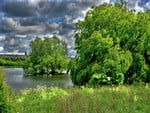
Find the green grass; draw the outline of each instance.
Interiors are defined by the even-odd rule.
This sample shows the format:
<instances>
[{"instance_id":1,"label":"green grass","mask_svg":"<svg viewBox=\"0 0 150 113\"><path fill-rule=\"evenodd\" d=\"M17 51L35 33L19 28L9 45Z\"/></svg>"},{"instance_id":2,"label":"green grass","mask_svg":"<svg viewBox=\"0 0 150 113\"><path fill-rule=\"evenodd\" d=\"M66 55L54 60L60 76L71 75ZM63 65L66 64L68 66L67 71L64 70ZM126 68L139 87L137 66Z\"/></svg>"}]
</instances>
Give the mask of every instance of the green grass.
<instances>
[{"instance_id":1,"label":"green grass","mask_svg":"<svg viewBox=\"0 0 150 113\"><path fill-rule=\"evenodd\" d=\"M65 89L56 88L38 87L34 89L28 89L21 92L21 94L17 95L16 98L16 112L21 113L149 113L150 103L150 86L148 85L134 85L130 86L127 86L109 87L89 88L85 87Z\"/></svg>"},{"instance_id":2,"label":"green grass","mask_svg":"<svg viewBox=\"0 0 150 113\"><path fill-rule=\"evenodd\" d=\"M13 96L11 92L11 89L7 86L6 82L6 78L2 71L3 69L4 68L0 66L0 113L14 113L14 108L15 110L14 105L15 107L14 103L15 105L13 98L12 99Z\"/></svg>"}]
</instances>

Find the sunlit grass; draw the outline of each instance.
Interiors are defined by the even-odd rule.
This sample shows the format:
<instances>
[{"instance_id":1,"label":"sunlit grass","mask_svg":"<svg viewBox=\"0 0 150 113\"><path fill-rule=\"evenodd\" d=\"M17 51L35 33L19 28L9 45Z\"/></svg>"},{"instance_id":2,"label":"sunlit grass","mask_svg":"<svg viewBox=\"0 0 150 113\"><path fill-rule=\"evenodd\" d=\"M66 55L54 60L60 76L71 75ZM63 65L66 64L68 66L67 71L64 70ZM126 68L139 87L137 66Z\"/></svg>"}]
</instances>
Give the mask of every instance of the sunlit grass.
<instances>
[{"instance_id":1,"label":"sunlit grass","mask_svg":"<svg viewBox=\"0 0 150 113\"><path fill-rule=\"evenodd\" d=\"M130 86L125 86L107 87L93 88L83 87L77 88L77 87L69 89L52 88L48 88L44 86L42 87L38 87L34 89L30 89L24 90L21 94L16 96L16 100L17 104L16 109L18 113L149 113L150 97L150 89L149 85L134 85Z\"/></svg>"},{"instance_id":2,"label":"sunlit grass","mask_svg":"<svg viewBox=\"0 0 150 113\"><path fill-rule=\"evenodd\" d=\"M14 113L14 105L15 107L14 103L15 105L13 98L12 99L13 96L11 92L11 89L7 86L6 81L6 77L3 73L2 70L5 68L1 66L0 67L0 113Z\"/></svg>"}]
</instances>

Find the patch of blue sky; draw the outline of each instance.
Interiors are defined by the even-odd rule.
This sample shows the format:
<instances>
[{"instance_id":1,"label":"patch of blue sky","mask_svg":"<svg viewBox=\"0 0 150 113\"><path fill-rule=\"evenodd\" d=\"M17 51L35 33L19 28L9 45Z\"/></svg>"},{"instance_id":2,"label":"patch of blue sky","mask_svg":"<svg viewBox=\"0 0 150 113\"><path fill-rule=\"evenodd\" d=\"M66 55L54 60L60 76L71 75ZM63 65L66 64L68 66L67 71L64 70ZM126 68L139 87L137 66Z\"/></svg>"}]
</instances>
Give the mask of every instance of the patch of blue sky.
<instances>
[{"instance_id":1,"label":"patch of blue sky","mask_svg":"<svg viewBox=\"0 0 150 113\"><path fill-rule=\"evenodd\" d=\"M0 12L0 18L4 16L4 13L3 12ZM2 20L0 19L0 20Z\"/></svg>"},{"instance_id":2,"label":"patch of blue sky","mask_svg":"<svg viewBox=\"0 0 150 113\"><path fill-rule=\"evenodd\" d=\"M56 17L58 18L53 18L49 19L49 22L52 23L63 23L65 19L64 17Z\"/></svg>"}]
</instances>

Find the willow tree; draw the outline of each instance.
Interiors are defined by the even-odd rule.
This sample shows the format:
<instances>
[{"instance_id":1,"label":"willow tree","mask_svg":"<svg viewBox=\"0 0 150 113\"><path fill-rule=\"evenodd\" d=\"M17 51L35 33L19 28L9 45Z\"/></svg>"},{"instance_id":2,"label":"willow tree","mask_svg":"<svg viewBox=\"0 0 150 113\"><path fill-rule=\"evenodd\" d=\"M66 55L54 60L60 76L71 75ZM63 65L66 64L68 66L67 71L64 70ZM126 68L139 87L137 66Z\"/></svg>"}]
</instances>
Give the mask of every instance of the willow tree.
<instances>
[{"instance_id":1,"label":"willow tree","mask_svg":"<svg viewBox=\"0 0 150 113\"><path fill-rule=\"evenodd\" d=\"M53 74L51 75L59 74L64 70L66 70L68 62L68 53L67 44L63 41L61 41L58 37L54 36L51 38L47 38L49 37L44 38L44 40L41 40L41 39L37 37L35 40L30 43L31 52L26 64L24 68L25 68L27 73L34 75L44 75L42 74L48 75Z\"/></svg>"},{"instance_id":2,"label":"willow tree","mask_svg":"<svg viewBox=\"0 0 150 113\"><path fill-rule=\"evenodd\" d=\"M134 13L134 11L129 10L125 7L119 4L112 5L108 4L104 4L93 8L92 10L88 11L84 21L79 21L76 26L76 33L75 38L77 54L75 59L71 63L70 67L69 67L72 80L76 85L93 84L99 84L101 85L106 84L110 84L110 85L114 84L133 83L134 81L139 82L149 82L150 80L150 37L150 12L140 12L137 14Z\"/></svg>"}]
</instances>

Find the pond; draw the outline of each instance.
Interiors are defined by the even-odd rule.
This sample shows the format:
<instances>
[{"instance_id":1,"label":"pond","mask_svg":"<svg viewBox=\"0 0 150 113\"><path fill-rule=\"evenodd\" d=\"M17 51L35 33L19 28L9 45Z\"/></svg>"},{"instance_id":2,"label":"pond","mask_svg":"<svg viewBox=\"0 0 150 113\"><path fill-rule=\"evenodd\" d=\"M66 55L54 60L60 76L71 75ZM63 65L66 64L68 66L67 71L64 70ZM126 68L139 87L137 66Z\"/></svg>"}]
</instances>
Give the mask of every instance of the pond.
<instances>
[{"instance_id":1,"label":"pond","mask_svg":"<svg viewBox=\"0 0 150 113\"><path fill-rule=\"evenodd\" d=\"M41 86L56 87L72 87L73 85L69 75L61 75L49 77L36 77L28 76L24 76L24 72L22 68L6 68L5 67L4 72L7 76L7 84L13 89L17 92L24 89L29 88L33 88L37 86Z\"/></svg>"}]
</instances>

